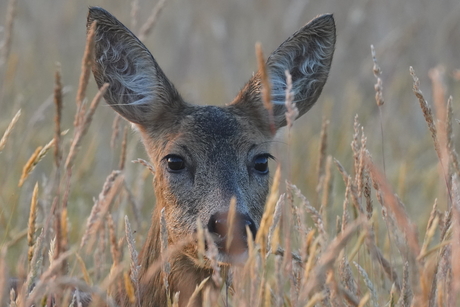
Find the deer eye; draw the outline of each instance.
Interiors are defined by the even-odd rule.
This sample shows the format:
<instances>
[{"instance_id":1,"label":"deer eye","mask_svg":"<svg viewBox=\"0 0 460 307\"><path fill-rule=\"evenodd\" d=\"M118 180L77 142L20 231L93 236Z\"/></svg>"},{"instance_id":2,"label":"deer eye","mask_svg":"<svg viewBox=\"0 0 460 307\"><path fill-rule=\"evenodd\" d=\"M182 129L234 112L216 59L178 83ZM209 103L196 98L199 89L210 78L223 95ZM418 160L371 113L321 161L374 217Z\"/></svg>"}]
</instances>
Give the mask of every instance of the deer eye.
<instances>
[{"instance_id":1,"label":"deer eye","mask_svg":"<svg viewBox=\"0 0 460 307\"><path fill-rule=\"evenodd\" d=\"M268 165L268 158L271 156L267 154L261 154L263 155L259 155L254 158L254 169L261 174L267 174L269 170Z\"/></svg>"},{"instance_id":2,"label":"deer eye","mask_svg":"<svg viewBox=\"0 0 460 307\"><path fill-rule=\"evenodd\" d=\"M183 158L179 156L175 155L170 155L166 157L166 158L168 166L168 170L173 171L179 171L185 168L185 163Z\"/></svg>"}]
</instances>

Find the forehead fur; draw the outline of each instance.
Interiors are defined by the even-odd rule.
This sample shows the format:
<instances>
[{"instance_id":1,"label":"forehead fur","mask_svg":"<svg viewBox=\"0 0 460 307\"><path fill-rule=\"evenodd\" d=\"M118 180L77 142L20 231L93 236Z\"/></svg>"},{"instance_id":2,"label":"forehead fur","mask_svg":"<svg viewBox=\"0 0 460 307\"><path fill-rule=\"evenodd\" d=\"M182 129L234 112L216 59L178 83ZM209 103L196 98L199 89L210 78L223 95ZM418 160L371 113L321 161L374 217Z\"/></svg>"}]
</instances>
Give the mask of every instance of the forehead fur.
<instances>
[{"instance_id":1,"label":"forehead fur","mask_svg":"<svg viewBox=\"0 0 460 307\"><path fill-rule=\"evenodd\" d=\"M242 126L241 119L239 120L235 114L224 108L212 106L205 106L196 109L193 113L185 116L183 123L187 128L192 129L198 138L203 137L211 138L216 141L240 136L243 132L241 130Z\"/></svg>"},{"instance_id":2,"label":"forehead fur","mask_svg":"<svg viewBox=\"0 0 460 307\"><path fill-rule=\"evenodd\" d=\"M151 124L153 129L141 129L150 136L147 140L152 140L151 144L145 145L158 152L166 149L167 145L181 140L186 142L195 148L200 147L209 150L211 147L224 149L230 147L238 147L248 145L259 145L268 141L271 139L271 135L260 129L259 125L250 117L241 112L236 111L234 107L200 106L191 106L181 111L181 115L177 115L173 121L169 118L157 119L163 123L156 122ZM164 127L161 129L155 128L159 126ZM161 158L157 156L154 160Z\"/></svg>"}]
</instances>

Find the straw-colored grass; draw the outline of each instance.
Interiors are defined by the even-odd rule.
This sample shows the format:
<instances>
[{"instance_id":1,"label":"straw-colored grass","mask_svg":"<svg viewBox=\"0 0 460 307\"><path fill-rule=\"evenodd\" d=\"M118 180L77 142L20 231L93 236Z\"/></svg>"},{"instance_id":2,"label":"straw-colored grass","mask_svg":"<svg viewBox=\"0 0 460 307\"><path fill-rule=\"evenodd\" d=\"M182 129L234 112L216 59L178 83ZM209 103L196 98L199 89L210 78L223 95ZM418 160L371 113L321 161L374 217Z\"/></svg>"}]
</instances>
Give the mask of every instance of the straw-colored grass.
<instances>
[{"instance_id":1,"label":"straw-colored grass","mask_svg":"<svg viewBox=\"0 0 460 307\"><path fill-rule=\"evenodd\" d=\"M169 293L170 257L191 242L196 242L199 263L208 262L214 273L195 287L194 296L204 296L203 306L445 306L457 306L460 301L460 187L458 105L459 71L435 67L427 80L428 69L415 66L421 79L392 62L404 50L403 37L389 36L367 54L362 63L361 79L377 81L352 84L340 70L343 53L337 55L331 74L331 82L305 122L292 123L298 114L289 87L286 94L288 132L274 143L278 163L272 170L272 184L256 239L249 230L248 259L242 266L222 267L216 260L217 250L207 229L197 220L197 231L173 246L169 244L164 210L159 218L162 257L148 268L145 279L159 271ZM138 254L151 222L150 213L155 204L150 181L155 171L121 117L107 118L108 108L98 106L108 85L96 93L90 77L93 26L89 30L86 49L81 48L73 64L82 68L81 73L71 71L65 60L56 70L55 78L42 76L37 84L49 87L44 98L54 90L51 101L38 108L36 99L27 98L27 104L20 102L38 87L23 87L29 80L14 67L26 59L15 49L13 25L18 28L16 1L0 4L6 11L0 57L1 88L0 99L0 261L0 305L8 306L117 306L117 293L124 291L131 306L138 306L141 299ZM146 42L154 27L162 27L157 18L175 2L158 1L147 18L138 1L132 1L131 19L133 28ZM260 44L250 68L261 73L264 105L270 110L269 81ZM76 85L76 104L67 104L63 94L67 78ZM170 293L169 306L179 306L180 293ZM214 29L217 41L221 31L231 31L216 20ZM350 23L339 38L346 40L356 28ZM408 35L417 29L417 24L401 31ZM430 89L433 94L434 115L430 105ZM21 86L14 86L14 79L22 77ZM54 159L46 154L54 145ZM395 113L393 102L402 96ZM47 119L34 121L39 112ZM61 131L73 128L72 137ZM51 53L50 64L59 57ZM345 42L340 40L336 49L342 48ZM199 21L205 23L210 12ZM212 282L216 288L207 287Z\"/></svg>"}]
</instances>

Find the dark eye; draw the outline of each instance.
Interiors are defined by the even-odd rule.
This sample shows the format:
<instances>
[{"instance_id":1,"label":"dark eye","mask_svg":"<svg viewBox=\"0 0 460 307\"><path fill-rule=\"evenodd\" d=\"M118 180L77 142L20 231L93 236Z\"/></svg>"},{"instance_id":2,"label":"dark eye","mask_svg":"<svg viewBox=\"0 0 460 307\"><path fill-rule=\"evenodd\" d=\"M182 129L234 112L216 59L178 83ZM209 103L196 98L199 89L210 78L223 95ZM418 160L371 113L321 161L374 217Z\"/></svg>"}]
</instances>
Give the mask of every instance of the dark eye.
<instances>
[{"instance_id":1,"label":"dark eye","mask_svg":"<svg viewBox=\"0 0 460 307\"><path fill-rule=\"evenodd\" d=\"M183 159L183 158L180 157L175 155L171 155L167 157L168 169L172 171L177 171L181 170L185 168L185 163Z\"/></svg>"},{"instance_id":2,"label":"dark eye","mask_svg":"<svg viewBox=\"0 0 460 307\"><path fill-rule=\"evenodd\" d=\"M259 155L254 158L254 169L258 172L262 174L267 174L268 172L268 160L269 156L267 155Z\"/></svg>"}]
</instances>

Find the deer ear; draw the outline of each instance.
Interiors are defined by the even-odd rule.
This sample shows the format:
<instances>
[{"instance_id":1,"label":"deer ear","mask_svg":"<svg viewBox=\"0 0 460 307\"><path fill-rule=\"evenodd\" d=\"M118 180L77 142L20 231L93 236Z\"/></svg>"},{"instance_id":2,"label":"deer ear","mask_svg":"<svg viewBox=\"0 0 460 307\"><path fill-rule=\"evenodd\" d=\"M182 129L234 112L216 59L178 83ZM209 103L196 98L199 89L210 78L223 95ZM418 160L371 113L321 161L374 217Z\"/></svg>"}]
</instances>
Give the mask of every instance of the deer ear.
<instances>
[{"instance_id":1,"label":"deer ear","mask_svg":"<svg viewBox=\"0 0 460 307\"><path fill-rule=\"evenodd\" d=\"M95 59L93 67L93 73L99 88L105 83L109 83L109 87L104 97L108 104L123 117L133 123L143 126L152 125L158 119L164 119L165 115L181 112L185 104L177 91L164 74L148 50L135 35L113 16L102 8L90 7L87 21L88 31L94 21L96 21L95 46Z\"/></svg>"},{"instance_id":2,"label":"deer ear","mask_svg":"<svg viewBox=\"0 0 460 307\"><path fill-rule=\"evenodd\" d=\"M281 44L268 58L266 64L270 78L272 90L271 97L273 105L275 126L278 129L286 125L285 113L286 81L285 70L289 71L292 77L292 89L294 100L299 111L299 117L307 112L317 100L327 79L333 56L336 37L334 20L332 15L323 15L314 19ZM262 112L260 73L256 73L250 80L232 103L236 107L241 107L253 114L263 114L268 117L268 112ZM260 111L255 112L255 108Z\"/></svg>"}]
</instances>

